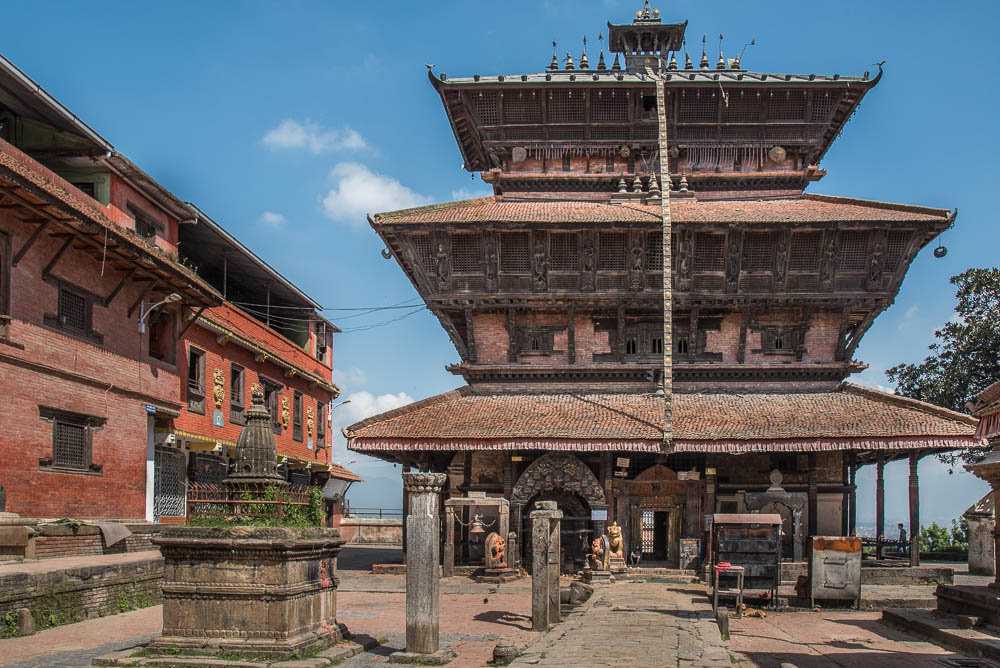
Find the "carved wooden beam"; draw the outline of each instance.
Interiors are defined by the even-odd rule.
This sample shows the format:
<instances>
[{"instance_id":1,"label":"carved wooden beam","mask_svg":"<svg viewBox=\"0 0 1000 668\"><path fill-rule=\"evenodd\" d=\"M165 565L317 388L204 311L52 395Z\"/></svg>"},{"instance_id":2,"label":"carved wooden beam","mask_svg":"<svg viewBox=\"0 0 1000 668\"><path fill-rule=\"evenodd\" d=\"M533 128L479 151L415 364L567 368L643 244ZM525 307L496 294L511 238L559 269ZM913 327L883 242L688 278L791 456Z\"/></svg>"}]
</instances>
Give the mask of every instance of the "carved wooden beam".
<instances>
[{"instance_id":1,"label":"carved wooden beam","mask_svg":"<svg viewBox=\"0 0 1000 668\"><path fill-rule=\"evenodd\" d=\"M63 244L49 262L43 269L42 274L42 278L48 278L58 262L72 243L74 242L74 238L72 235L67 237Z\"/></svg>"},{"instance_id":2,"label":"carved wooden beam","mask_svg":"<svg viewBox=\"0 0 1000 668\"><path fill-rule=\"evenodd\" d=\"M190 327L200 316L206 307L199 307L192 316L184 325L180 331L177 336L178 339L182 338L183 336Z\"/></svg>"},{"instance_id":3,"label":"carved wooden beam","mask_svg":"<svg viewBox=\"0 0 1000 668\"><path fill-rule=\"evenodd\" d=\"M101 302L104 307L109 307L123 288L127 281L133 277L138 270L137 268L132 268L131 270L124 274L118 283L108 296L104 297Z\"/></svg>"},{"instance_id":4,"label":"carved wooden beam","mask_svg":"<svg viewBox=\"0 0 1000 668\"><path fill-rule=\"evenodd\" d=\"M127 312L127 316L130 318L134 312L139 306L143 300L149 293L158 288L160 284L160 279L155 280L142 291L135 301L130 307Z\"/></svg>"},{"instance_id":5,"label":"carved wooden beam","mask_svg":"<svg viewBox=\"0 0 1000 668\"><path fill-rule=\"evenodd\" d=\"M12 266L16 266L30 249L50 223L50 221L46 221L36 228L29 238L25 242L15 255L12 261Z\"/></svg>"}]
</instances>

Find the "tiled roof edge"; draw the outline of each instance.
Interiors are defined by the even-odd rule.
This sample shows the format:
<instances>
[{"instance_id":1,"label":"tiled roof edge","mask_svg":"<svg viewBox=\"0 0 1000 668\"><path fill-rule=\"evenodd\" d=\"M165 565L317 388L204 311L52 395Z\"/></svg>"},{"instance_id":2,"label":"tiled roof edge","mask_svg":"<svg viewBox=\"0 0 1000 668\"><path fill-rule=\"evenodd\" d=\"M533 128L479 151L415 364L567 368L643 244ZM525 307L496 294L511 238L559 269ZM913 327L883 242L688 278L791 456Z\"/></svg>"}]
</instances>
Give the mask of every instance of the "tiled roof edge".
<instances>
[{"instance_id":1,"label":"tiled roof edge","mask_svg":"<svg viewBox=\"0 0 1000 668\"><path fill-rule=\"evenodd\" d=\"M848 382L843 382L839 390L870 398L874 400L892 403L904 407L913 409L974 427L978 425L978 419L972 416L916 399L886 392L866 386Z\"/></svg>"},{"instance_id":2,"label":"tiled roof edge","mask_svg":"<svg viewBox=\"0 0 1000 668\"><path fill-rule=\"evenodd\" d=\"M464 396L471 388L467 385L440 394L431 396L370 417L343 428L342 432L346 439L355 438L355 432L362 428L390 419L409 411L426 407L441 402Z\"/></svg>"},{"instance_id":3,"label":"tiled roof edge","mask_svg":"<svg viewBox=\"0 0 1000 668\"><path fill-rule=\"evenodd\" d=\"M952 218L954 214L951 210L882 201L859 198L811 193L804 193L801 198L816 201L833 203L850 204L872 208L938 216L946 220Z\"/></svg>"},{"instance_id":4,"label":"tiled roof edge","mask_svg":"<svg viewBox=\"0 0 1000 668\"><path fill-rule=\"evenodd\" d=\"M435 203L422 206L386 212L369 214L368 219L373 227L380 224L393 222L393 218L402 218L409 214L422 213L433 211L445 210L466 205L478 205L495 201L495 196L491 195L477 198Z\"/></svg>"}]
</instances>

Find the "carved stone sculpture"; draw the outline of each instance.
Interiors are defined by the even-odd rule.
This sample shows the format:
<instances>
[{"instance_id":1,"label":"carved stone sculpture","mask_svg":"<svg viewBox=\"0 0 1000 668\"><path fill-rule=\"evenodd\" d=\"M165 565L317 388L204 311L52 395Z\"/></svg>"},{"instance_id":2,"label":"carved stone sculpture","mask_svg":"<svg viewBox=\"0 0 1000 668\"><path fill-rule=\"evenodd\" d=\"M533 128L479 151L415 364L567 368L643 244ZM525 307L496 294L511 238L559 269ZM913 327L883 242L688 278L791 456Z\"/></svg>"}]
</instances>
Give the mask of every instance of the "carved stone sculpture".
<instances>
[{"instance_id":1,"label":"carved stone sculpture","mask_svg":"<svg viewBox=\"0 0 1000 668\"><path fill-rule=\"evenodd\" d=\"M608 541L609 557L616 557L624 559L624 543L622 535L622 529L615 520L607 527Z\"/></svg>"},{"instance_id":2,"label":"carved stone sculpture","mask_svg":"<svg viewBox=\"0 0 1000 668\"><path fill-rule=\"evenodd\" d=\"M534 289L538 291L543 291L547 289L547 267L548 263L544 246L537 245L532 256L532 281Z\"/></svg>"},{"instance_id":3,"label":"carved stone sculpture","mask_svg":"<svg viewBox=\"0 0 1000 668\"><path fill-rule=\"evenodd\" d=\"M485 569L502 569L508 567L506 555L506 540L496 532L492 532L487 535L485 542Z\"/></svg>"},{"instance_id":4,"label":"carved stone sculpture","mask_svg":"<svg viewBox=\"0 0 1000 668\"><path fill-rule=\"evenodd\" d=\"M221 369L217 368L213 370L213 399L216 408L221 408L225 398L225 390L224 386L225 378L224 373Z\"/></svg>"}]
</instances>

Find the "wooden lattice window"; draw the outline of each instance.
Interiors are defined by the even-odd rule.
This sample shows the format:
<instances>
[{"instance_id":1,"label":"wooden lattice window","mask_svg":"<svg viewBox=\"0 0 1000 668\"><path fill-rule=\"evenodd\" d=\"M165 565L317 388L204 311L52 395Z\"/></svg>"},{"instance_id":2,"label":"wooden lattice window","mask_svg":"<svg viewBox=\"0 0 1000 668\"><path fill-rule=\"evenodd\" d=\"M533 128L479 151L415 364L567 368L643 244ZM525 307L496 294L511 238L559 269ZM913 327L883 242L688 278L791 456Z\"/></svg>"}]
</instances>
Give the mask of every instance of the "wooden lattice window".
<instances>
[{"instance_id":1,"label":"wooden lattice window","mask_svg":"<svg viewBox=\"0 0 1000 668\"><path fill-rule=\"evenodd\" d=\"M135 232L144 239L150 240L155 238L160 231L161 227L151 216L140 210L130 205L128 208L129 213L133 216L134 220Z\"/></svg>"},{"instance_id":2,"label":"wooden lattice window","mask_svg":"<svg viewBox=\"0 0 1000 668\"><path fill-rule=\"evenodd\" d=\"M799 329L791 327L764 327L761 333L762 347L762 351L767 354L792 354L796 352L799 344Z\"/></svg>"},{"instance_id":3,"label":"wooden lattice window","mask_svg":"<svg viewBox=\"0 0 1000 668\"><path fill-rule=\"evenodd\" d=\"M720 271L724 270L724 235L712 233L696 233L695 238L694 270L698 272Z\"/></svg>"},{"instance_id":4,"label":"wooden lattice window","mask_svg":"<svg viewBox=\"0 0 1000 668\"><path fill-rule=\"evenodd\" d=\"M718 122L718 98L714 92L705 92L698 91L681 96L679 114L680 122Z\"/></svg>"},{"instance_id":5,"label":"wooden lattice window","mask_svg":"<svg viewBox=\"0 0 1000 668\"><path fill-rule=\"evenodd\" d=\"M325 446L326 424L326 411L327 403L318 400L316 410L316 436L317 448L322 448Z\"/></svg>"},{"instance_id":6,"label":"wooden lattice window","mask_svg":"<svg viewBox=\"0 0 1000 668\"><path fill-rule=\"evenodd\" d=\"M803 91L787 91L783 93L774 93L770 100L769 111L768 116L769 120L788 121L803 121L804 119L806 104L806 93Z\"/></svg>"},{"instance_id":7,"label":"wooden lattice window","mask_svg":"<svg viewBox=\"0 0 1000 668\"><path fill-rule=\"evenodd\" d=\"M58 297L58 315L60 324L65 328L81 333L87 333L90 329L90 310L85 296L65 286L60 286Z\"/></svg>"},{"instance_id":8,"label":"wooden lattice window","mask_svg":"<svg viewBox=\"0 0 1000 668\"><path fill-rule=\"evenodd\" d=\"M905 255L909 242L912 233L906 229L901 231L892 231L888 234L885 258L885 269L893 271L898 269Z\"/></svg>"},{"instance_id":9,"label":"wooden lattice window","mask_svg":"<svg viewBox=\"0 0 1000 668\"><path fill-rule=\"evenodd\" d=\"M435 254L432 240L430 234L417 234L412 237L413 248L417 260L423 268L429 270L434 268L435 264Z\"/></svg>"},{"instance_id":10,"label":"wooden lattice window","mask_svg":"<svg viewBox=\"0 0 1000 668\"><path fill-rule=\"evenodd\" d=\"M578 235L574 232L554 232L549 235L549 268L555 271L573 271L577 269L579 256L578 249Z\"/></svg>"},{"instance_id":11,"label":"wooden lattice window","mask_svg":"<svg viewBox=\"0 0 1000 668\"><path fill-rule=\"evenodd\" d=\"M868 255L867 249L868 233L864 231L842 231L840 238L840 246L838 252L838 270L845 273L860 273L866 270Z\"/></svg>"},{"instance_id":12,"label":"wooden lattice window","mask_svg":"<svg viewBox=\"0 0 1000 668\"><path fill-rule=\"evenodd\" d=\"M204 414L205 410L205 382L206 372L205 365L206 361L205 352L194 347L190 347L188 355L187 382L188 409L193 412Z\"/></svg>"},{"instance_id":13,"label":"wooden lattice window","mask_svg":"<svg viewBox=\"0 0 1000 668\"><path fill-rule=\"evenodd\" d=\"M483 261L483 254L479 234L456 234L451 237L452 249L452 263L453 271L457 273L482 273Z\"/></svg>"},{"instance_id":14,"label":"wooden lattice window","mask_svg":"<svg viewBox=\"0 0 1000 668\"><path fill-rule=\"evenodd\" d=\"M149 356L172 365L176 362L176 327L173 313L162 308L155 311L148 319L149 340L148 345Z\"/></svg>"},{"instance_id":15,"label":"wooden lattice window","mask_svg":"<svg viewBox=\"0 0 1000 668\"><path fill-rule=\"evenodd\" d=\"M550 328L537 328L528 327L520 329L520 344L519 349L522 353L531 354L549 354L554 352L554 331Z\"/></svg>"},{"instance_id":16,"label":"wooden lattice window","mask_svg":"<svg viewBox=\"0 0 1000 668\"><path fill-rule=\"evenodd\" d=\"M293 432L293 439L299 442L303 440L303 394L295 390L293 394L293 416L292 420Z\"/></svg>"},{"instance_id":17,"label":"wooden lattice window","mask_svg":"<svg viewBox=\"0 0 1000 668\"><path fill-rule=\"evenodd\" d=\"M662 232L650 232L646 234L645 267L647 271L661 272L663 268L662 241ZM672 241L677 236L673 235Z\"/></svg>"},{"instance_id":18,"label":"wooden lattice window","mask_svg":"<svg viewBox=\"0 0 1000 668\"><path fill-rule=\"evenodd\" d=\"M804 232L791 234L788 269L793 272L819 272L820 247L822 236L821 232Z\"/></svg>"},{"instance_id":19,"label":"wooden lattice window","mask_svg":"<svg viewBox=\"0 0 1000 668\"><path fill-rule=\"evenodd\" d=\"M614 90L608 91L598 91L591 94L591 120L597 122L623 122L628 120L628 111L625 95Z\"/></svg>"},{"instance_id":20,"label":"wooden lattice window","mask_svg":"<svg viewBox=\"0 0 1000 668\"><path fill-rule=\"evenodd\" d=\"M624 271L626 267L626 232L601 232L599 236L599 244L597 268L603 271Z\"/></svg>"},{"instance_id":21,"label":"wooden lattice window","mask_svg":"<svg viewBox=\"0 0 1000 668\"><path fill-rule=\"evenodd\" d=\"M500 121L498 100L499 98L497 91L480 91L474 95L474 102L476 115L481 125L498 125Z\"/></svg>"},{"instance_id":22,"label":"wooden lattice window","mask_svg":"<svg viewBox=\"0 0 1000 668\"><path fill-rule=\"evenodd\" d=\"M730 122L755 122L759 121L761 116L760 109L760 99L757 93L744 91L741 91L730 94L728 98L728 106L724 106L724 120Z\"/></svg>"},{"instance_id":23,"label":"wooden lattice window","mask_svg":"<svg viewBox=\"0 0 1000 668\"><path fill-rule=\"evenodd\" d=\"M503 113L505 123L541 123L541 110L540 99L537 92L523 92L505 94L503 101Z\"/></svg>"},{"instance_id":24,"label":"wooden lattice window","mask_svg":"<svg viewBox=\"0 0 1000 668\"><path fill-rule=\"evenodd\" d=\"M500 234L500 262L502 271L514 273L526 273L530 271L529 236L527 232L509 232Z\"/></svg>"},{"instance_id":25,"label":"wooden lattice window","mask_svg":"<svg viewBox=\"0 0 1000 668\"><path fill-rule=\"evenodd\" d=\"M264 402L271 416L272 430L273 434L280 434L282 429L280 410L280 391L282 386L279 384L264 378L260 378L264 391Z\"/></svg>"},{"instance_id":26,"label":"wooden lattice window","mask_svg":"<svg viewBox=\"0 0 1000 668\"><path fill-rule=\"evenodd\" d=\"M92 456L93 432L104 424L105 419L46 407L39 407L40 418L52 423L52 456L40 459L40 465L80 471L100 471L100 466L93 465Z\"/></svg>"},{"instance_id":27,"label":"wooden lattice window","mask_svg":"<svg viewBox=\"0 0 1000 668\"><path fill-rule=\"evenodd\" d=\"M758 272L771 271L773 266L773 255L774 249L772 232L750 232L745 235L742 253L742 270L750 272Z\"/></svg>"},{"instance_id":28,"label":"wooden lattice window","mask_svg":"<svg viewBox=\"0 0 1000 668\"><path fill-rule=\"evenodd\" d=\"M689 341L687 336L679 336L675 339L674 352L679 355L689 355Z\"/></svg>"},{"instance_id":29,"label":"wooden lattice window","mask_svg":"<svg viewBox=\"0 0 1000 668\"><path fill-rule=\"evenodd\" d=\"M230 421L235 424L245 424L245 418L244 412L245 408L244 390L245 386L245 372L244 368L236 364L231 364L230 375Z\"/></svg>"},{"instance_id":30,"label":"wooden lattice window","mask_svg":"<svg viewBox=\"0 0 1000 668\"><path fill-rule=\"evenodd\" d=\"M827 122L839 101L839 95L826 91L822 93L818 92L813 95L813 103L811 117L812 122Z\"/></svg>"},{"instance_id":31,"label":"wooden lattice window","mask_svg":"<svg viewBox=\"0 0 1000 668\"><path fill-rule=\"evenodd\" d=\"M578 91L568 90L556 90L551 92L548 104L548 123L572 123L583 122L585 119L584 94Z\"/></svg>"}]
</instances>

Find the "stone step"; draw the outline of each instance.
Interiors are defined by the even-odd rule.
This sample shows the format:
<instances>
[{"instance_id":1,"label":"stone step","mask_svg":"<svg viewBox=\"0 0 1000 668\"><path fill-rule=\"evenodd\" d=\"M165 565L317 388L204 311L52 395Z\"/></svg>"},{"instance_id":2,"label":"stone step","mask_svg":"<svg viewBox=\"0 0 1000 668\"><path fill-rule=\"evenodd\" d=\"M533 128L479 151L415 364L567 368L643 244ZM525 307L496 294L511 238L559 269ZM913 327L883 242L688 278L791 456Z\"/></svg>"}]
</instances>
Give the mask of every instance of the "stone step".
<instances>
[{"instance_id":1,"label":"stone step","mask_svg":"<svg viewBox=\"0 0 1000 668\"><path fill-rule=\"evenodd\" d=\"M894 608L883 611L883 621L887 624L963 653L1000 661L1000 636L975 628L962 628L966 625L960 621L959 617L930 610L923 610Z\"/></svg>"}]
</instances>

